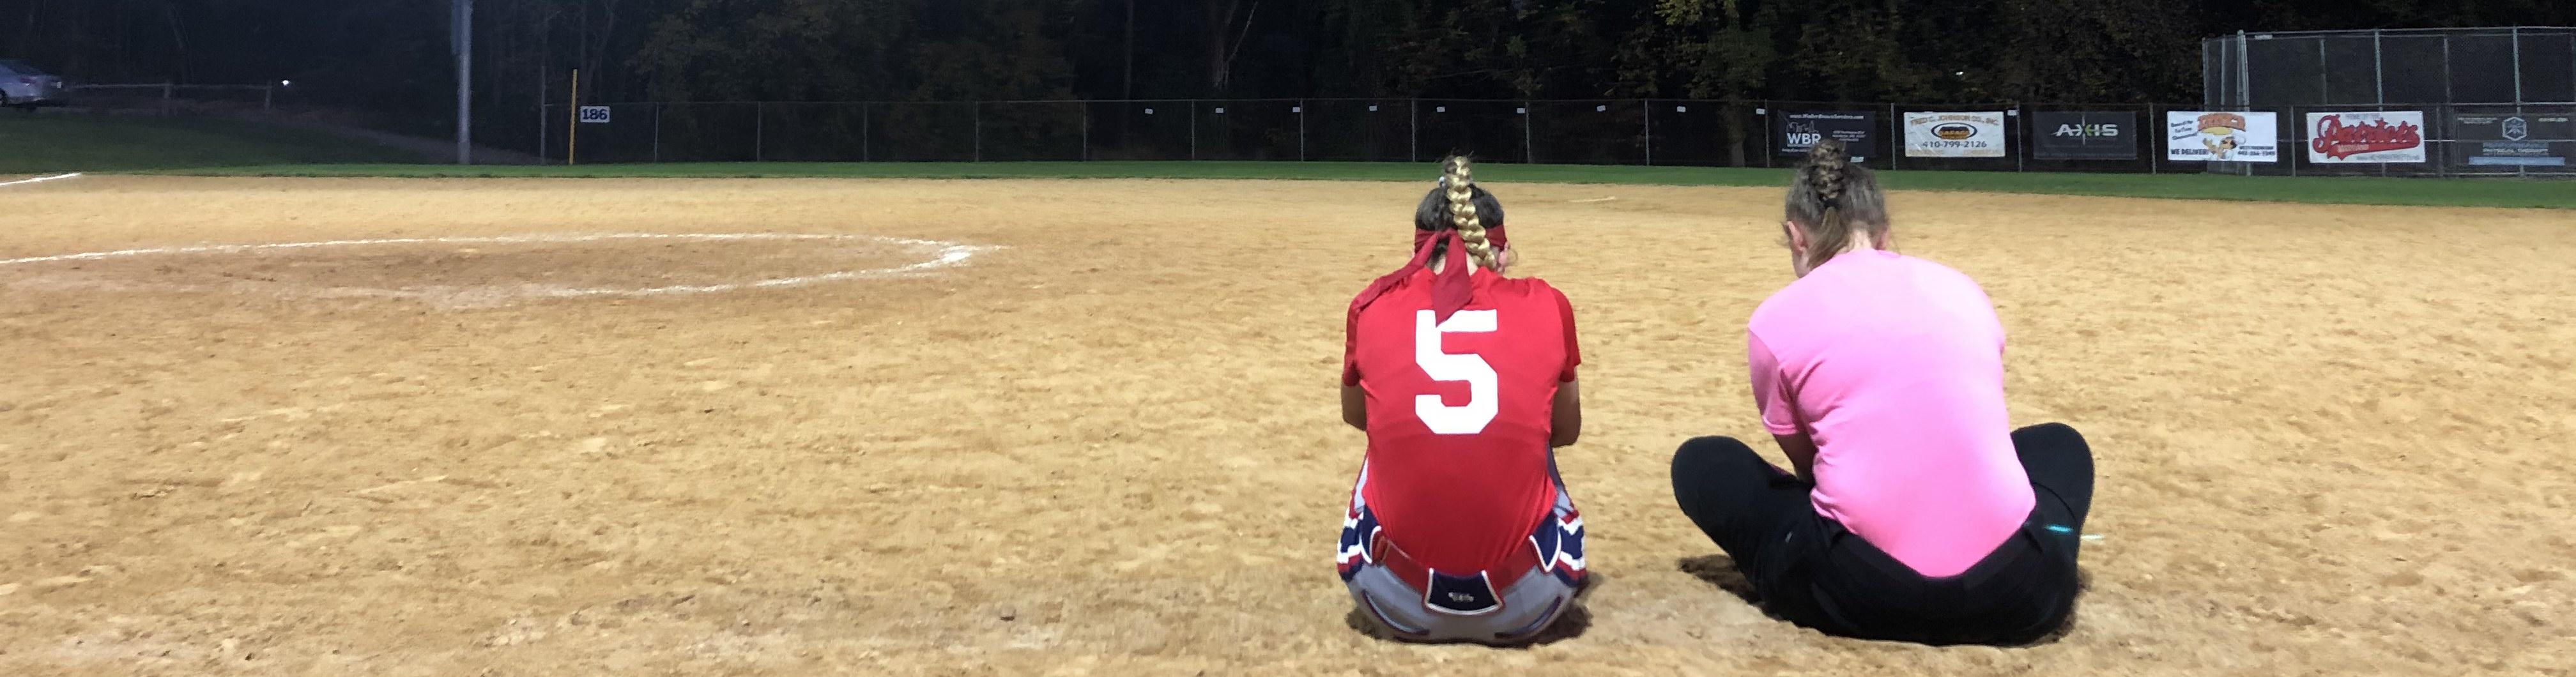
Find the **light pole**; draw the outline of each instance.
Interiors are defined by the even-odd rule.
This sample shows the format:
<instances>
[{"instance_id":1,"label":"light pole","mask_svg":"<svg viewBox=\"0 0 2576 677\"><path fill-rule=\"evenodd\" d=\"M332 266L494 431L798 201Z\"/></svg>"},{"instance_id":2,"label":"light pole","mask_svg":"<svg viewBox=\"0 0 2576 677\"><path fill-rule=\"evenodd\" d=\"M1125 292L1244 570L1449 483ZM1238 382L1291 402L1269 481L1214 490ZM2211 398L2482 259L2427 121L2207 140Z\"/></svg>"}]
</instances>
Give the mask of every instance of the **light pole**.
<instances>
[{"instance_id":1,"label":"light pole","mask_svg":"<svg viewBox=\"0 0 2576 677\"><path fill-rule=\"evenodd\" d=\"M452 46L457 66L457 116L456 139L457 165L472 164L471 100L472 44L472 0L452 0Z\"/></svg>"}]
</instances>

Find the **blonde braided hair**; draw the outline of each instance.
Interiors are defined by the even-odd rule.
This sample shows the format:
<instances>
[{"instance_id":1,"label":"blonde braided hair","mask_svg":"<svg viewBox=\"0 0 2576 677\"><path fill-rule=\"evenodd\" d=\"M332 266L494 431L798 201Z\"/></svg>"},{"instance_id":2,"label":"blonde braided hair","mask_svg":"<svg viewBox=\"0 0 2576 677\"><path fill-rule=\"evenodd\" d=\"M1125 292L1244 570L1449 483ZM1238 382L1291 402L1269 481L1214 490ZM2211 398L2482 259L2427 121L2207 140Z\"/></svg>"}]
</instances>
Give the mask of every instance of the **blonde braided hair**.
<instances>
[{"instance_id":1,"label":"blonde braided hair","mask_svg":"<svg viewBox=\"0 0 2576 677\"><path fill-rule=\"evenodd\" d=\"M1446 197L1453 226L1459 233L1473 264L1490 269L1499 269L1496 255L1487 239L1486 231L1472 198L1474 191L1470 161L1464 156L1451 157L1445 164L1443 182L1447 190Z\"/></svg>"}]
</instances>

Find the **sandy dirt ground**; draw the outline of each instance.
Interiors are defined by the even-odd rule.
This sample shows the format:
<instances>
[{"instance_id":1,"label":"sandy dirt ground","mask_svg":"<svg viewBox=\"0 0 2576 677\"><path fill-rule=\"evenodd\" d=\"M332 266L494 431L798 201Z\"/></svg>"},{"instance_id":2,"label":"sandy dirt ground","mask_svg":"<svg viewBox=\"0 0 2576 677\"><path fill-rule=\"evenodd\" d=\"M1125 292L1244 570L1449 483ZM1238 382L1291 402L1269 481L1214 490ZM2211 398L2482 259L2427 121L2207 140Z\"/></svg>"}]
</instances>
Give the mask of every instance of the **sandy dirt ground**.
<instances>
[{"instance_id":1,"label":"sandy dirt ground","mask_svg":"<svg viewBox=\"0 0 2576 677\"><path fill-rule=\"evenodd\" d=\"M1571 638L1527 649L1392 645L1354 631L1329 556L1363 439L1338 421L1334 391L1344 304L1369 278L1401 263L1419 183L1092 181L281 180L97 176L0 190L0 607L0 675L1522 674L2573 675L2576 660L2576 214L1916 193L1894 197L1901 249L1959 267L1985 283L2010 331L2009 388L2015 423L2072 422L2095 443L2101 477L2084 562L2091 584L2071 633L2037 647L1946 649L1835 639L1772 620L1725 589L1713 548L1671 505L1670 450L1694 434L1759 435L1743 372L1742 323L1760 298L1789 280L1776 190L1499 184L1526 273L1549 278L1575 300L1585 346L1586 439L1561 459L1591 531L1590 566L1603 576ZM426 237L484 239L25 259L133 249ZM831 237L603 239L615 233L780 233Z\"/></svg>"}]
</instances>

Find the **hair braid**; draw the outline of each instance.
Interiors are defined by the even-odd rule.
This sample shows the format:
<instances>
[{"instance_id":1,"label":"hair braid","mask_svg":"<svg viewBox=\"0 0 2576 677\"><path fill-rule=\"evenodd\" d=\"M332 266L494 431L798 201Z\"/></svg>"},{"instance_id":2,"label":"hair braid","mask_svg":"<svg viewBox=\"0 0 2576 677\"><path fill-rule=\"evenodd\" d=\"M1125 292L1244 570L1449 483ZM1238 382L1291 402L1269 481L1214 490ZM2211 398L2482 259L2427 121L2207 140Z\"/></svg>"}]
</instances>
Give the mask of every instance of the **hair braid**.
<instances>
[{"instance_id":1,"label":"hair braid","mask_svg":"<svg viewBox=\"0 0 2576 677\"><path fill-rule=\"evenodd\" d=\"M1496 267L1496 259L1473 200L1474 192L1471 167L1468 158L1461 156L1451 158L1444 169L1444 183L1447 189L1446 195L1453 227L1460 232L1461 240L1474 264L1491 269Z\"/></svg>"},{"instance_id":2,"label":"hair braid","mask_svg":"<svg viewBox=\"0 0 2576 677\"><path fill-rule=\"evenodd\" d=\"M1847 174L1851 165L1842 143L1833 139L1817 143L1811 150L1809 158L1811 171L1805 176L1822 207L1819 222L1815 226L1820 232L1840 234L1848 230L1848 211L1842 203L1848 185Z\"/></svg>"},{"instance_id":3,"label":"hair braid","mask_svg":"<svg viewBox=\"0 0 2576 677\"><path fill-rule=\"evenodd\" d=\"M1842 141L1824 140L1815 144L1796 174L1797 178L1790 195L1789 217L1807 231L1809 242L1805 265L1812 269L1851 247L1856 225L1868 229L1870 237L1883 239L1887 229L1883 198L1869 169L1853 165Z\"/></svg>"}]
</instances>

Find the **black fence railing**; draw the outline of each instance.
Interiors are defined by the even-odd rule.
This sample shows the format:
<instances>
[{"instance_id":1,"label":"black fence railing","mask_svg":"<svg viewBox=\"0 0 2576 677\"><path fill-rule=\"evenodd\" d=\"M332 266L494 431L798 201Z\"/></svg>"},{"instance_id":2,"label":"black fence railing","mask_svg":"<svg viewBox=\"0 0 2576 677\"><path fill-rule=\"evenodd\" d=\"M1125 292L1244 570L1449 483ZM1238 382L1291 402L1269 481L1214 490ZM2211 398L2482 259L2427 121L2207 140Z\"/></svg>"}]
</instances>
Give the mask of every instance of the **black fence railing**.
<instances>
[{"instance_id":1,"label":"black fence railing","mask_svg":"<svg viewBox=\"0 0 2576 677\"><path fill-rule=\"evenodd\" d=\"M1561 164L1788 167L1815 139L1841 138L1874 168L1923 170L2433 176L2576 176L2576 103L2240 107L2013 103L1933 105L1643 99L1578 100L1262 99L1192 100L921 102L674 102L545 107L536 151L550 162L929 161L1247 160L1262 161L1430 161L1458 152L1488 161Z\"/></svg>"},{"instance_id":2,"label":"black fence railing","mask_svg":"<svg viewBox=\"0 0 2576 677\"><path fill-rule=\"evenodd\" d=\"M270 85L185 85L170 83L147 83L143 84L75 84L66 88L67 104L101 112L145 112L163 115L220 112L272 114L276 110L278 88Z\"/></svg>"}]
</instances>

